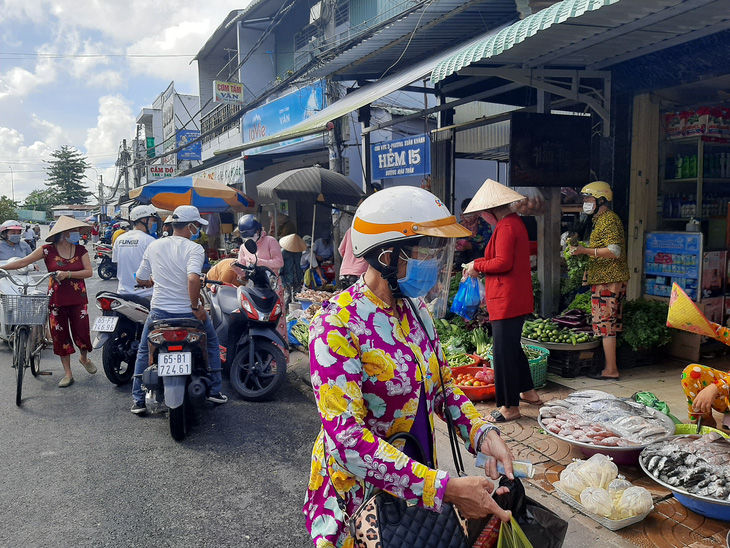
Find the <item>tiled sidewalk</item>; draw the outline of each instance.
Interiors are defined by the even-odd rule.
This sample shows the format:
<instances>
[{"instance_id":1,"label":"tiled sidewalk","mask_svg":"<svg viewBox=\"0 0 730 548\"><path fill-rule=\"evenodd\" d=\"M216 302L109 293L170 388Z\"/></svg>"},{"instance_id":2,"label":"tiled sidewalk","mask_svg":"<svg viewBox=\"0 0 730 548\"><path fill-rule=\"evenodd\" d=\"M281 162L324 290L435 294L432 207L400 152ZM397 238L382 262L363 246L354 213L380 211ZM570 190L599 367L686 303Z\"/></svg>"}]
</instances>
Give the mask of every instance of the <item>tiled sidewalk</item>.
<instances>
[{"instance_id":1,"label":"tiled sidewalk","mask_svg":"<svg viewBox=\"0 0 730 548\"><path fill-rule=\"evenodd\" d=\"M725 540L730 524L706 518L686 509L673 498L670 492L649 479L638 467L620 466L620 473L624 475L633 483L649 489L655 501L655 509L643 522L615 532L638 547L687 547L726 546ZM521 419L500 425L503 435L517 459L530 459L536 466L535 478L529 481L533 486L557 498L553 483L559 479L560 472L574 459L586 458L581 452L567 443L541 432L537 422L538 407L523 404L520 409L523 415ZM672 390L672 382L678 366L669 367L670 371L662 370L664 374L658 377L658 369L653 365L653 370L629 372L622 372L622 382L618 383L591 380L584 377L573 379L552 378L561 383L549 382L545 388L538 391L543 401L565 397L577 389L596 388L623 397L630 396L633 392L646 389L647 382L632 377L650 377L656 381L666 377L668 390ZM493 402L477 403L478 410L485 416L495 408ZM654 393L662 399L668 399L662 390L653 389ZM686 420L686 412L680 408L676 414L680 418ZM677 394L670 399L682 402ZM577 385L573 388L561 385L563 383ZM634 390L630 385L635 383L640 387ZM648 389L655 388L653 381ZM678 380L675 388L679 390Z\"/></svg>"}]
</instances>

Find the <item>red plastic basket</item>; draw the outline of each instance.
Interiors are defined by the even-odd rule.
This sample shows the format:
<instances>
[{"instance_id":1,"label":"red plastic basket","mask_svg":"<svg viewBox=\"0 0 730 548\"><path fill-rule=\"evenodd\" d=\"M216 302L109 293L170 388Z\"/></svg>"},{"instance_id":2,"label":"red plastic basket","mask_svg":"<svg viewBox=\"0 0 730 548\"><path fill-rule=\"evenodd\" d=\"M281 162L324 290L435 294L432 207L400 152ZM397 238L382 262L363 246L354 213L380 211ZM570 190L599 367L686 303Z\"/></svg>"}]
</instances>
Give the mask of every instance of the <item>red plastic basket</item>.
<instances>
[{"instance_id":1,"label":"red plastic basket","mask_svg":"<svg viewBox=\"0 0 730 548\"><path fill-rule=\"evenodd\" d=\"M456 385L471 401L484 401L494 399L496 390L494 384L491 385L475 387ZM474 375L484 369L481 367L461 367L456 370L461 374L469 374Z\"/></svg>"}]
</instances>

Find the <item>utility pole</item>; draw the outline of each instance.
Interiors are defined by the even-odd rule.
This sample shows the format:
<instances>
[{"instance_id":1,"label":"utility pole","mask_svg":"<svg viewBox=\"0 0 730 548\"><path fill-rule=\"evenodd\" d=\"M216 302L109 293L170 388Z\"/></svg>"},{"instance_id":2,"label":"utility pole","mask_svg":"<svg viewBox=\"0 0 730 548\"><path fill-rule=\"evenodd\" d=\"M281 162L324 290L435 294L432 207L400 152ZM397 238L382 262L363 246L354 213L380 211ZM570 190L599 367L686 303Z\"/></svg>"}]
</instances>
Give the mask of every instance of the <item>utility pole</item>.
<instances>
[{"instance_id":1,"label":"utility pole","mask_svg":"<svg viewBox=\"0 0 730 548\"><path fill-rule=\"evenodd\" d=\"M101 221L101 215L105 215L105 210L103 190L103 182L102 175L99 175L98 188L98 192L99 204L100 213L99 215Z\"/></svg>"},{"instance_id":2,"label":"utility pole","mask_svg":"<svg viewBox=\"0 0 730 548\"><path fill-rule=\"evenodd\" d=\"M128 197L130 191L129 182L129 153L127 149L127 144L126 139L123 139L122 162L123 171L124 175L125 189L125 193Z\"/></svg>"}]
</instances>

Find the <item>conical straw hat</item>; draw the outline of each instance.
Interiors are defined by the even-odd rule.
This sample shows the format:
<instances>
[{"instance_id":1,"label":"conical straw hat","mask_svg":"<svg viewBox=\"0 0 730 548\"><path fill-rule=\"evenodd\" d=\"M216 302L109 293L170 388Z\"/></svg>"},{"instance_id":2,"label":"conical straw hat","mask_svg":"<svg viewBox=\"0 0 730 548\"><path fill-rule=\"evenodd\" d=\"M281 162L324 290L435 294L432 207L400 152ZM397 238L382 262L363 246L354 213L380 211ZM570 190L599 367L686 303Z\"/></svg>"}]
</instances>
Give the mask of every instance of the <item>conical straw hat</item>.
<instances>
[{"instance_id":1,"label":"conical straw hat","mask_svg":"<svg viewBox=\"0 0 730 548\"><path fill-rule=\"evenodd\" d=\"M294 253L299 253L304 251L307 249L307 245L301 237L296 234L289 234L289 235L282 237L279 241L281 248L287 251Z\"/></svg>"},{"instance_id":2,"label":"conical straw hat","mask_svg":"<svg viewBox=\"0 0 730 548\"><path fill-rule=\"evenodd\" d=\"M68 216L60 216L45 240L47 242L52 242L55 236L60 233L71 230L78 230L81 232L90 232L92 228L91 225Z\"/></svg>"},{"instance_id":3,"label":"conical straw hat","mask_svg":"<svg viewBox=\"0 0 730 548\"><path fill-rule=\"evenodd\" d=\"M480 188L472 199L464 212L465 214L477 212L512 203L526 198L524 196L509 188L491 179L487 179Z\"/></svg>"},{"instance_id":4,"label":"conical straw hat","mask_svg":"<svg viewBox=\"0 0 730 548\"><path fill-rule=\"evenodd\" d=\"M700 311L696 305L679 286L675 283L672 288L666 325L669 327L715 338L717 337L716 330L712 325Z\"/></svg>"}]
</instances>

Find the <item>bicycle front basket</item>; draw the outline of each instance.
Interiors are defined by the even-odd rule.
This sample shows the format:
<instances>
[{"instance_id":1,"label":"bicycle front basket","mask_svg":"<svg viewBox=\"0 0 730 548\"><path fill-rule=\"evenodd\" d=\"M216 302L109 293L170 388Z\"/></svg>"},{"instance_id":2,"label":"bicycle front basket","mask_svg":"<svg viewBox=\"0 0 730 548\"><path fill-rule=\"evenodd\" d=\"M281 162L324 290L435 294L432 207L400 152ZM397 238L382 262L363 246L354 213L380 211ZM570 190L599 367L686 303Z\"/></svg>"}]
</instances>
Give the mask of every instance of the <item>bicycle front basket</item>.
<instances>
[{"instance_id":1,"label":"bicycle front basket","mask_svg":"<svg viewBox=\"0 0 730 548\"><path fill-rule=\"evenodd\" d=\"M48 309L49 295L1 295L4 319L5 324L10 325L41 325L45 324L48 314Z\"/></svg>"}]
</instances>

